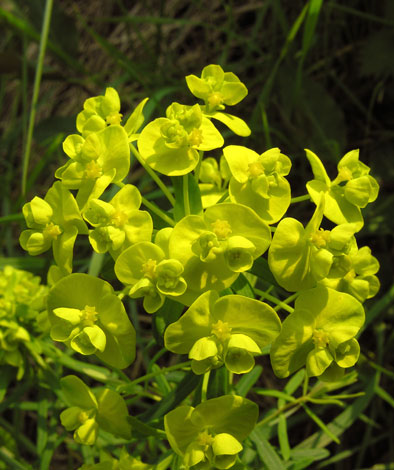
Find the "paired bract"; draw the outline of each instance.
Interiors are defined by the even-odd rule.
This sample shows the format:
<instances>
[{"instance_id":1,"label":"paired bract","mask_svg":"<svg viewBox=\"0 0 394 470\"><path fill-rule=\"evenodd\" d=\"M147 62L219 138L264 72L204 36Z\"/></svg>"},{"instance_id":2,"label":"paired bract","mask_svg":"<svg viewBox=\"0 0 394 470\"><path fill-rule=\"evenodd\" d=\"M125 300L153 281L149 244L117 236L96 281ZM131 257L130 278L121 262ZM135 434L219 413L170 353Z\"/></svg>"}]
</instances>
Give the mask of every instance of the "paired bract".
<instances>
[{"instance_id":1,"label":"paired bract","mask_svg":"<svg viewBox=\"0 0 394 470\"><path fill-rule=\"evenodd\" d=\"M359 354L359 346L355 337L364 323L365 313L361 303L349 294L341 293L327 287L317 287L301 292L296 300L294 312L289 315L282 324L282 331L273 343L271 350L271 364L276 375L282 379L305 365L309 376L322 376L326 371L330 381L340 378L345 368L353 366L357 362Z\"/></svg>"},{"instance_id":2,"label":"paired bract","mask_svg":"<svg viewBox=\"0 0 394 470\"><path fill-rule=\"evenodd\" d=\"M187 468L202 470L212 468L227 469L234 465L238 454L242 449L242 442L254 428L258 415L258 408L256 404L245 398L234 395L228 395L208 400L194 407L188 406L180 406L166 415L164 419L165 429L170 445L177 454L183 457L183 461Z\"/></svg>"},{"instance_id":3,"label":"paired bract","mask_svg":"<svg viewBox=\"0 0 394 470\"><path fill-rule=\"evenodd\" d=\"M109 389L103 389L94 394L84 382L74 375L69 375L60 380L63 394L69 407L60 414L60 419L63 426L69 431L74 431L74 438L76 442L87 445L93 445L97 438L99 428L125 439L130 439L131 435L130 426L127 421L128 412L126 404L120 395Z\"/></svg>"},{"instance_id":4,"label":"paired bract","mask_svg":"<svg viewBox=\"0 0 394 470\"><path fill-rule=\"evenodd\" d=\"M192 362L192 370L197 374L202 374L212 369L224 365L232 372L240 374L249 372L254 367L254 360L253 356L261 353L261 349L272 342L280 332L281 324L276 312L268 305L259 301L238 295L231 295L219 298L217 291L208 291L200 296L190 307L180 319L173 323L166 329L164 338L166 348L173 352L180 354L188 354Z\"/></svg>"},{"instance_id":5,"label":"paired bract","mask_svg":"<svg viewBox=\"0 0 394 470\"><path fill-rule=\"evenodd\" d=\"M135 330L128 317L121 301L115 294L111 285L105 281L83 273L74 273L60 280L51 289L48 296L48 312L51 325L50 335L53 340L63 342L70 345L74 350L84 355L96 354L101 360L114 367L124 368L131 364L135 357Z\"/></svg>"}]
</instances>

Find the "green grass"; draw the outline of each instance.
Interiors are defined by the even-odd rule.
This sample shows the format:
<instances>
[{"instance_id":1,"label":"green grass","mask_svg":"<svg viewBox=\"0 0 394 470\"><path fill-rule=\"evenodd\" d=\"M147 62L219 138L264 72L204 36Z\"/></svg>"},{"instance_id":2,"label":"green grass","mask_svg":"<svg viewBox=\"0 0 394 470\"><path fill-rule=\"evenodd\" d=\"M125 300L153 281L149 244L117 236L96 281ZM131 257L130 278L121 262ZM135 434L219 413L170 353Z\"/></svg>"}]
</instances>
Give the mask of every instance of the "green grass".
<instances>
[{"instance_id":1,"label":"green grass","mask_svg":"<svg viewBox=\"0 0 394 470\"><path fill-rule=\"evenodd\" d=\"M378 199L365 213L366 224L358 236L359 245L369 245L381 264L379 295L366 303L367 321L360 338L363 356L357 368L358 381L347 385L346 394L364 394L350 399L334 398L338 403L287 403L285 394L303 398L302 382L285 384L274 377L265 356L261 362L265 370L256 369L235 384L241 395L255 388L266 424L250 436L265 469L285 469L288 457L302 468L326 468L340 470L394 468L394 411L393 248L394 114L394 68L388 52L394 39L394 8L391 0L376 2L353 0L348 2L312 0L306 1L266 0L192 2L183 0L130 2L124 0L55 2L36 0L7 0L0 6L0 109L0 266L10 264L45 277L50 255L31 258L19 248L18 237L25 224L20 212L24 203L36 195L42 196L51 184L53 171L66 160L60 146L65 136L74 132L74 121L85 98L104 92L106 86L116 86L126 112L147 96L151 97L146 109L149 117L159 117L173 99L184 103L188 98L184 75L198 73L206 64L217 63L237 74L250 90L241 114L253 131L244 144L260 153L275 145L294 160L290 180L295 198L307 192L300 182L312 178L303 148L309 148L323 158L331 172L346 151L360 147L360 159L368 165L382 187ZM30 374L23 382L7 383L4 377L0 388L9 387L0 405L0 468L72 470L82 464L81 450L58 425L58 416L62 406L49 389L59 386L50 368L41 368L39 380ZM161 416L178 398L167 392L170 386L181 378L167 369L168 356L164 354L150 365L154 343L150 342L151 321L132 309L133 321L139 333L140 359L131 369L130 389L136 393L140 414ZM95 364L86 365L48 345L47 355L54 361L56 374L77 372L93 382L122 379L115 372L110 378ZM131 181L139 187L146 201L160 206L162 200L151 192L157 188L141 171L138 162L134 160ZM86 256L83 262L91 274L107 269L100 258ZM150 455L165 455L165 450L150 437ZM145 397L163 398L162 406L150 410ZM137 454L149 455L141 442L132 444ZM292 216L302 215L301 204L293 204ZM25 409L25 403L37 403L36 410ZM93 458L89 450L84 451L85 463ZM142 387L136 379L145 375L147 383ZM269 414L285 407L284 411L271 419ZM264 393L257 390L275 390L284 395ZM46 388L38 389L38 383L47 383Z\"/></svg>"}]
</instances>

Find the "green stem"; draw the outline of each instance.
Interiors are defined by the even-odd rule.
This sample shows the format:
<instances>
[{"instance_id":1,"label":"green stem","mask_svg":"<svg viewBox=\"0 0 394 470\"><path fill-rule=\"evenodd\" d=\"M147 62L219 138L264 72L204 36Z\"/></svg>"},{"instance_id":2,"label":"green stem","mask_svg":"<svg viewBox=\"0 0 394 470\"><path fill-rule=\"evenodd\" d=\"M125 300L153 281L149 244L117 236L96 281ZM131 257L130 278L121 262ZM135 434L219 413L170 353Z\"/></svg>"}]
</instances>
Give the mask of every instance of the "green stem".
<instances>
[{"instance_id":1,"label":"green stem","mask_svg":"<svg viewBox=\"0 0 394 470\"><path fill-rule=\"evenodd\" d=\"M102 253L93 252L89 263L88 274L92 276L98 277L100 273L102 265L104 260L105 255L106 254Z\"/></svg>"},{"instance_id":2,"label":"green stem","mask_svg":"<svg viewBox=\"0 0 394 470\"><path fill-rule=\"evenodd\" d=\"M294 407L300 408L299 407L301 406L301 402L306 401L306 397L302 396L304 397L300 397L293 402L288 403L282 407L278 409L273 413L260 421L257 425L258 427L263 426L280 415L282 413Z\"/></svg>"},{"instance_id":3,"label":"green stem","mask_svg":"<svg viewBox=\"0 0 394 470\"><path fill-rule=\"evenodd\" d=\"M209 370L204 374L201 392L201 402L202 402L206 401L207 397L207 392L210 374L210 370Z\"/></svg>"},{"instance_id":4,"label":"green stem","mask_svg":"<svg viewBox=\"0 0 394 470\"><path fill-rule=\"evenodd\" d=\"M269 294L266 292L262 291L259 289L254 288L254 292L262 298L259 300L263 300L265 298L279 306L281 308L289 312L289 313L293 313L294 309L286 304L286 303Z\"/></svg>"},{"instance_id":5,"label":"green stem","mask_svg":"<svg viewBox=\"0 0 394 470\"><path fill-rule=\"evenodd\" d=\"M39 52L35 76L29 121L27 133L26 145L23 157L22 170L22 194L25 195L26 191L27 177L33 133L36 110L41 80L46 47L49 31L53 2L53 0L46 0L43 23L42 27Z\"/></svg>"},{"instance_id":6,"label":"green stem","mask_svg":"<svg viewBox=\"0 0 394 470\"><path fill-rule=\"evenodd\" d=\"M303 395L306 396L307 396L308 387L309 383L309 377L307 373L305 373L303 385Z\"/></svg>"},{"instance_id":7,"label":"green stem","mask_svg":"<svg viewBox=\"0 0 394 470\"><path fill-rule=\"evenodd\" d=\"M228 377L228 383L230 387L234 384L233 383L234 373L230 371L229 370Z\"/></svg>"},{"instance_id":8,"label":"green stem","mask_svg":"<svg viewBox=\"0 0 394 470\"><path fill-rule=\"evenodd\" d=\"M203 157L204 152L203 151L199 151L199 160L197 165L194 171L194 174L197 184L199 183L199 176L200 172L201 164Z\"/></svg>"},{"instance_id":9,"label":"green stem","mask_svg":"<svg viewBox=\"0 0 394 470\"><path fill-rule=\"evenodd\" d=\"M144 382L159 375L166 374L169 372L180 369L190 366L191 362L192 361L186 361L181 363L158 370L159 371L152 372L136 379L130 382L126 385L128 387L132 385L135 385L139 383Z\"/></svg>"},{"instance_id":10,"label":"green stem","mask_svg":"<svg viewBox=\"0 0 394 470\"><path fill-rule=\"evenodd\" d=\"M306 402L310 401L310 398L314 398L312 397L319 391L317 390L313 391L312 391L308 394L304 394L300 397L291 402L287 403L283 407L279 408L273 413L265 418L256 425L258 426L262 426L270 421L274 419L284 412L294 407L295 407L299 408L301 406ZM305 381L304 383L304 388L305 386ZM306 386L307 384L309 382L306 382Z\"/></svg>"},{"instance_id":11,"label":"green stem","mask_svg":"<svg viewBox=\"0 0 394 470\"><path fill-rule=\"evenodd\" d=\"M283 299L282 304L287 304L287 305L291 302L298 297L299 293L300 292L297 292L295 293L284 300ZM276 311L281 308L281 305L276 305L278 306L274 307L274 311L275 309Z\"/></svg>"},{"instance_id":12,"label":"green stem","mask_svg":"<svg viewBox=\"0 0 394 470\"><path fill-rule=\"evenodd\" d=\"M169 217L157 206L153 203L149 202L146 198L142 197L142 203L149 209L164 221L174 228L175 224L174 220Z\"/></svg>"},{"instance_id":13,"label":"green stem","mask_svg":"<svg viewBox=\"0 0 394 470\"><path fill-rule=\"evenodd\" d=\"M182 182L183 184L183 196L184 208L185 216L190 215L190 210L189 191L188 178L188 174L184 175L183 176Z\"/></svg>"},{"instance_id":14,"label":"green stem","mask_svg":"<svg viewBox=\"0 0 394 470\"><path fill-rule=\"evenodd\" d=\"M134 146L133 144L130 144L130 148L133 154L141 165L159 187L167 198L173 207L175 204L175 199L166 186L161 180L158 176L145 162L140 154Z\"/></svg>"},{"instance_id":15,"label":"green stem","mask_svg":"<svg viewBox=\"0 0 394 470\"><path fill-rule=\"evenodd\" d=\"M0 218L0 223L6 223L15 221L24 220L24 218L23 214L19 213L21 214L12 214L1 217Z\"/></svg>"},{"instance_id":16,"label":"green stem","mask_svg":"<svg viewBox=\"0 0 394 470\"><path fill-rule=\"evenodd\" d=\"M296 203L306 201L311 199L310 195L309 194L305 194L307 195L304 195L292 198L291 199L290 203Z\"/></svg>"}]
</instances>

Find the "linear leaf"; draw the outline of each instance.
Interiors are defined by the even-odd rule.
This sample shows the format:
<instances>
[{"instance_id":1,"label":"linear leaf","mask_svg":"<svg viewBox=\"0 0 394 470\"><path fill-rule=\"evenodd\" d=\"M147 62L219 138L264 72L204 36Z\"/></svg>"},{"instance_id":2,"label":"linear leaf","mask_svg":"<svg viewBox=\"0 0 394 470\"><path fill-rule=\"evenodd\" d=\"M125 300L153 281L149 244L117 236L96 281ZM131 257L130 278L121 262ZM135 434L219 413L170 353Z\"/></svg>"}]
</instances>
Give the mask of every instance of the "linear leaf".
<instances>
[{"instance_id":1,"label":"linear leaf","mask_svg":"<svg viewBox=\"0 0 394 470\"><path fill-rule=\"evenodd\" d=\"M282 415L279 415L278 428L278 433L279 443L282 455L285 461L289 460L290 456L290 448L287 431L287 423L286 418L284 414L280 414Z\"/></svg>"},{"instance_id":2,"label":"linear leaf","mask_svg":"<svg viewBox=\"0 0 394 470\"><path fill-rule=\"evenodd\" d=\"M345 410L326 426L335 436L339 436L349 428L360 416L364 410L368 405L374 394L378 379L378 375L376 374L367 384L365 388L365 395L359 398L353 403L347 406ZM328 435L321 430L315 433L296 446L297 449L304 448L312 448L310 447L318 448L325 447L333 441Z\"/></svg>"},{"instance_id":3,"label":"linear leaf","mask_svg":"<svg viewBox=\"0 0 394 470\"><path fill-rule=\"evenodd\" d=\"M231 286L232 291L236 294L241 295L254 299L255 297L253 289L245 275L241 273Z\"/></svg>"},{"instance_id":4,"label":"linear leaf","mask_svg":"<svg viewBox=\"0 0 394 470\"><path fill-rule=\"evenodd\" d=\"M280 391L276 390L257 388L255 388L254 391L256 394L265 396L269 396L278 398L282 398L283 400L293 402L297 400L292 396Z\"/></svg>"},{"instance_id":5,"label":"linear leaf","mask_svg":"<svg viewBox=\"0 0 394 470\"><path fill-rule=\"evenodd\" d=\"M256 447L256 449L261 460L266 466L268 470L286 470L286 466L284 464L282 460L275 450L264 436L264 434L260 428L256 427L250 435L250 439L252 440Z\"/></svg>"},{"instance_id":6,"label":"linear leaf","mask_svg":"<svg viewBox=\"0 0 394 470\"><path fill-rule=\"evenodd\" d=\"M325 423L305 404L302 404L302 406L306 412L315 422L322 430L325 433L335 442L340 445L340 440L330 431Z\"/></svg>"},{"instance_id":7,"label":"linear leaf","mask_svg":"<svg viewBox=\"0 0 394 470\"><path fill-rule=\"evenodd\" d=\"M251 371L246 374L244 374L235 387L236 393L241 396L245 397L249 391L257 381L261 374L263 370L262 366L256 365Z\"/></svg>"},{"instance_id":8,"label":"linear leaf","mask_svg":"<svg viewBox=\"0 0 394 470\"><path fill-rule=\"evenodd\" d=\"M144 422L150 421L161 417L174 408L186 398L200 383L202 379L202 376L197 376L191 370L184 377L174 390L173 390L158 403L150 407L149 410L139 415L138 419Z\"/></svg>"}]
</instances>

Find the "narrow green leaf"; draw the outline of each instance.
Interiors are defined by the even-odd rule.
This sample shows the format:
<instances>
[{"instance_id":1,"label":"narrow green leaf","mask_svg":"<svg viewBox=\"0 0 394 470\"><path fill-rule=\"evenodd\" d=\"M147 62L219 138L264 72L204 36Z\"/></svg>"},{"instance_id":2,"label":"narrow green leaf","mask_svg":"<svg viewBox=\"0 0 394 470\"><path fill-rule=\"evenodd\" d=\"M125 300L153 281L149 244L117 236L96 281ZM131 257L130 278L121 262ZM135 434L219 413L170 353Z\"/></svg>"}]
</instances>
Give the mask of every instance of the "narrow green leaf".
<instances>
[{"instance_id":1,"label":"narrow green leaf","mask_svg":"<svg viewBox=\"0 0 394 470\"><path fill-rule=\"evenodd\" d=\"M265 396L269 396L273 397L280 398L285 401L293 402L297 400L292 396L280 391L276 390L257 388L255 388L254 391L256 394Z\"/></svg>"},{"instance_id":2,"label":"narrow green leaf","mask_svg":"<svg viewBox=\"0 0 394 470\"><path fill-rule=\"evenodd\" d=\"M153 420L161 417L168 412L173 409L187 397L200 383L202 379L202 376L197 376L192 371L188 372L175 389L174 389L158 403L152 406L138 417L141 421L145 422Z\"/></svg>"},{"instance_id":3,"label":"narrow green leaf","mask_svg":"<svg viewBox=\"0 0 394 470\"><path fill-rule=\"evenodd\" d=\"M247 279L244 274L241 273L233 283L231 286L232 291L236 294L241 295L254 299L255 297L254 292L252 287Z\"/></svg>"},{"instance_id":4,"label":"narrow green leaf","mask_svg":"<svg viewBox=\"0 0 394 470\"><path fill-rule=\"evenodd\" d=\"M45 349L45 353L55 361L55 363L59 363L67 367L72 370L86 375L98 381L106 383L111 381L118 382L118 380L113 377L111 373L107 368L93 364L77 360L69 356L57 348L52 347L45 343L42 344Z\"/></svg>"},{"instance_id":5,"label":"narrow green leaf","mask_svg":"<svg viewBox=\"0 0 394 470\"><path fill-rule=\"evenodd\" d=\"M168 455L159 462L155 468L155 470L167 470L172 462L174 457L174 453L171 451L170 455Z\"/></svg>"},{"instance_id":6,"label":"narrow green leaf","mask_svg":"<svg viewBox=\"0 0 394 470\"><path fill-rule=\"evenodd\" d=\"M306 412L315 422L322 430L325 433L335 442L340 445L340 440L330 431L325 423L305 404L302 404L302 406Z\"/></svg>"},{"instance_id":7,"label":"narrow green leaf","mask_svg":"<svg viewBox=\"0 0 394 470\"><path fill-rule=\"evenodd\" d=\"M268 470L285 470L286 468L285 464L275 450L264 436L262 430L257 426L250 435L250 438L255 445L259 456L261 460L261 462L265 464Z\"/></svg>"},{"instance_id":8,"label":"narrow green leaf","mask_svg":"<svg viewBox=\"0 0 394 470\"><path fill-rule=\"evenodd\" d=\"M365 395L359 398L350 405L347 406L345 410L326 426L334 436L339 436L349 428L360 416L369 403L373 396L377 383L378 377L376 373L373 378L367 382L365 389ZM321 430L312 435L296 446L297 449L314 447L317 448L326 447L333 439Z\"/></svg>"},{"instance_id":9,"label":"narrow green leaf","mask_svg":"<svg viewBox=\"0 0 394 470\"><path fill-rule=\"evenodd\" d=\"M253 274L260 278L260 279L265 281L269 284L274 286L279 287L274 277L273 276L269 267L267 259L260 257L255 260L253 265L251 269L249 271Z\"/></svg>"},{"instance_id":10,"label":"narrow green leaf","mask_svg":"<svg viewBox=\"0 0 394 470\"><path fill-rule=\"evenodd\" d=\"M394 299L394 284L382 298L381 298L370 308L368 310L366 318L366 321L361 330L361 332L365 330L371 322L374 322L377 316L381 313L386 311L386 307L392 303Z\"/></svg>"},{"instance_id":11,"label":"narrow green leaf","mask_svg":"<svg viewBox=\"0 0 394 470\"><path fill-rule=\"evenodd\" d=\"M279 416L278 427L278 436L281 453L285 461L289 460L290 456L290 448L287 431L287 423L286 418L284 414L280 414Z\"/></svg>"},{"instance_id":12,"label":"narrow green leaf","mask_svg":"<svg viewBox=\"0 0 394 470\"><path fill-rule=\"evenodd\" d=\"M303 35L302 46L302 53L306 54L312 44L313 40L315 36L315 32L319 14L322 4L323 0L310 0L309 5L307 16L305 23Z\"/></svg>"},{"instance_id":13,"label":"narrow green leaf","mask_svg":"<svg viewBox=\"0 0 394 470\"><path fill-rule=\"evenodd\" d=\"M320 460L327 458L330 454L330 452L326 449L316 449L310 448L312 449L292 449L291 451L291 455L292 459L296 460L308 458L311 458L313 461Z\"/></svg>"},{"instance_id":14,"label":"narrow green leaf","mask_svg":"<svg viewBox=\"0 0 394 470\"><path fill-rule=\"evenodd\" d=\"M394 408L394 398L386 391L378 385L377 384L376 390L375 390L377 395L388 403L390 406Z\"/></svg>"},{"instance_id":15,"label":"narrow green leaf","mask_svg":"<svg viewBox=\"0 0 394 470\"><path fill-rule=\"evenodd\" d=\"M171 390L171 388L164 374L158 374L154 379L157 385L157 387L160 393L164 396L168 394ZM161 370L159 366L157 364L153 364L152 367L152 372L157 372Z\"/></svg>"},{"instance_id":16,"label":"narrow green leaf","mask_svg":"<svg viewBox=\"0 0 394 470\"><path fill-rule=\"evenodd\" d=\"M227 367L219 367L221 368L211 370L208 386L207 393L207 399L215 398L224 395L228 394L228 375L229 373Z\"/></svg>"},{"instance_id":17,"label":"narrow green leaf","mask_svg":"<svg viewBox=\"0 0 394 470\"><path fill-rule=\"evenodd\" d=\"M249 391L258 380L263 370L262 366L256 365L251 371L246 374L242 375L241 379L240 379L235 387L236 393L241 396L245 397Z\"/></svg>"},{"instance_id":18,"label":"narrow green leaf","mask_svg":"<svg viewBox=\"0 0 394 470\"><path fill-rule=\"evenodd\" d=\"M198 215L202 214L202 208L201 195L199 187L195 179L190 172L187 176L187 186L189 198L190 214ZM174 217L177 222L185 216L184 198L183 191L183 179L182 175L177 177L171 177L172 182L173 184L175 201L174 212Z\"/></svg>"},{"instance_id":19,"label":"narrow green leaf","mask_svg":"<svg viewBox=\"0 0 394 470\"><path fill-rule=\"evenodd\" d=\"M39 396L39 400L37 414L37 435L36 442L37 454L39 455L43 452L46 447L48 439L47 419L48 417L48 401L45 396L46 395L45 390L40 390Z\"/></svg>"},{"instance_id":20,"label":"narrow green leaf","mask_svg":"<svg viewBox=\"0 0 394 470\"><path fill-rule=\"evenodd\" d=\"M339 400L332 398L328 397L324 398L314 398L308 397L308 401L312 403L324 405L325 404L332 404L337 405L343 407L345 406L345 403Z\"/></svg>"},{"instance_id":21,"label":"narrow green leaf","mask_svg":"<svg viewBox=\"0 0 394 470\"><path fill-rule=\"evenodd\" d=\"M285 387L284 388L284 392L289 395L292 395L295 391L302 383L304 379L305 375L305 369L301 369L289 379Z\"/></svg>"},{"instance_id":22,"label":"narrow green leaf","mask_svg":"<svg viewBox=\"0 0 394 470\"><path fill-rule=\"evenodd\" d=\"M133 416L128 416L127 419L132 428L132 434L133 438L139 438L143 437L152 436L161 439L165 438L165 433L159 429L153 427L148 425L137 418Z\"/></svg>"}]
</instances>

